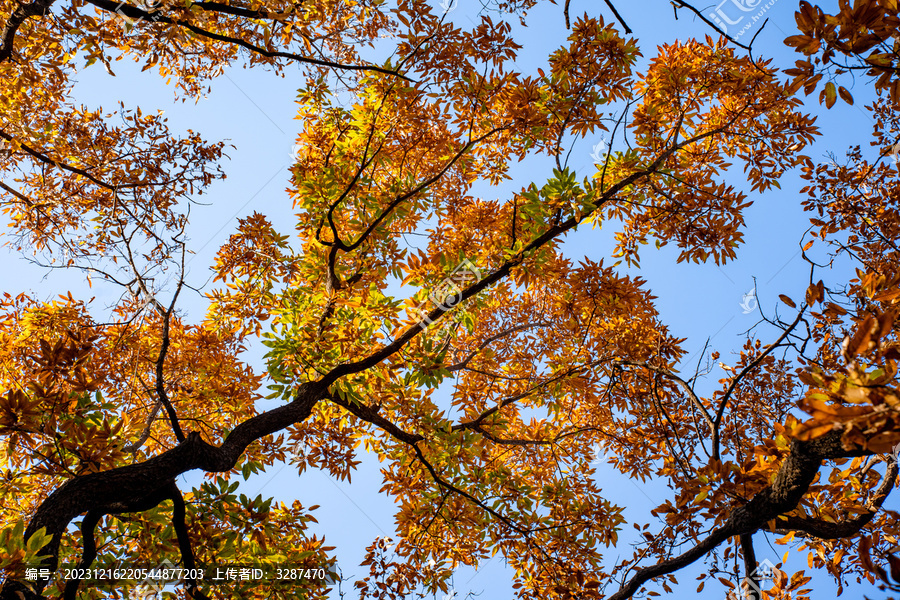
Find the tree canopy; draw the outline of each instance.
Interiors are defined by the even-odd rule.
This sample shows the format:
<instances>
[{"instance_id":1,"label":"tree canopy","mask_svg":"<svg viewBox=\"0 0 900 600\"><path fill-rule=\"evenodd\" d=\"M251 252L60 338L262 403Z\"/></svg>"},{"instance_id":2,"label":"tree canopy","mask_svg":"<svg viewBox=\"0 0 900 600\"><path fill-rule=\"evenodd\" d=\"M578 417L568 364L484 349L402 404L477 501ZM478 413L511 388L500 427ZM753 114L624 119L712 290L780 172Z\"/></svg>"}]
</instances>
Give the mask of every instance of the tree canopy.
<instances>
[{"instance_id":1,"label":"tree canopy","mask_svg":"<svg viewBox=\"0 0 900 600\"><path fill-rule=\"evenodd\" d=\"M808 555L809 572L776 573L761 598L814 598L813 574L832 576L842 592L864 581L900 591L900 515L884 505L897 483L900 405L897 377L900 282L900 145L900 22L896 0L844 0L830 8L798 3L793 64L778 64L686 2L672 2L677 14L703 19L710 35L642 48L610 1L571 18L569 1L557 8L569 31L541 68L523 69L514 29L528 23L537 0L497 0L466 26L422 0L244 0L135 3L106 0L0 0L0 194L9 251L30 259L32 269L77 271L85 284L47 298L21 292L0 297L0 537L1 599L125 597L127 591L62 578L26 580L24 568L170 562L188 569L217 563L332 568L336 555L310 528L316 507L239 494L239 482L293 456L295 466L349 479L364 450L382 461L383 491L396 502L397 540L372 539L364 563L370 574L351 583L358 598L420 598L447 591L452 569L503 555L520 598L628 598L671 591L683 569L702 559L716 565L697 582L739 595L760 584L753 536L773 531ZM226 176L226 144L170 129L163 114L122 105L111 112L79 105L72 88L85 68L113 70L125 58L184 100L200 99L233 64L298 78L296 147L285 197L296 220L286 225L259 211L242 219L215 257L206 314L191 319L178 302L197 283L184 276L191 245L185 231L205 190ZM633 274L646 244L677 247L676 260L721 265L739 256L751 194L771 192L790 173L802 176L810 228L798 242L810 269L804 298L783 296L733 361L709 349L726 373L706 394L699 385L712 371L684 366L684 342L667 329L647 281ZM803 153L822 133L815 115L850 109L852 86L874 122L868 145L823 160ZM613 467L632 478L664 480L670 496L640 523L624 519L621 498L595 477L594 448L613 456ZM313 579L286 586L216 585L188 577L174 592L181 598L326 598L332 583ZM614 229L616 247L606 261L571 256L563 245L576 230ZM603 131L610 142L590 177L577 178L567 159L573 141ZM512 182L510 164L538 156L556 164L547 178ZM92 285L118 290L110 311L91 303ZM519 191L490 200L480 190L507 181ZM203 485L181 490L176 478L192 471L206 474ZM246 355L260 341L267 349L263 370ZM639 530L640 544L620 544L622 530ZM276 408L259 409L263 397L280 400Z\"/></svg>"}]
</instances>

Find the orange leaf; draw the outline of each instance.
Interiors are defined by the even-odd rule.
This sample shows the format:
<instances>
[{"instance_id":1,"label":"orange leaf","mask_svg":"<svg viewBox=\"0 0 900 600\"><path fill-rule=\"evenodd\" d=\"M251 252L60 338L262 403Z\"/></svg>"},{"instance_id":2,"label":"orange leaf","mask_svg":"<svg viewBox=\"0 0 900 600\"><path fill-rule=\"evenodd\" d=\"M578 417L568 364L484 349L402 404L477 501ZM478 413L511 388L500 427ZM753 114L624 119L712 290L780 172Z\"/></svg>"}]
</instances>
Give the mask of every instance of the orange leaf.
<instances>
[{"instance_id":1,"label":"orange leaf","mask_svg":"<svg viewBox=\"0 0 900 600\"><path fill-rule=\"evenodd\" d=\"M792 308L796 308L796 305L792 299L785 295L781 294L780 293L779 297L782 302Z\"/></svg>"}]
</instances>

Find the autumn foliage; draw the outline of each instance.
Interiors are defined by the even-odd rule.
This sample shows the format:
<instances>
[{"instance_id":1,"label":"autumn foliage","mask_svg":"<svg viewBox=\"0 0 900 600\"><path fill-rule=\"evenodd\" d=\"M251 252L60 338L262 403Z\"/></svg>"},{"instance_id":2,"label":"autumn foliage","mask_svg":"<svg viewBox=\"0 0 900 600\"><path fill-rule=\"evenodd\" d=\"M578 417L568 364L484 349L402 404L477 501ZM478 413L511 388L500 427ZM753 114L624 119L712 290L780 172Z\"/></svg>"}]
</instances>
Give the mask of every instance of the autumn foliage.
<instances>
[{"instance_id":1,"label":"autumn foliage","mask_svg":"<svg viewBox=\"0 0 900 600\"><path fill-rule=\"evenodd\" d=\"M0 0L0 194L9 251L32 258L32 269L78 271L86 285L46 298L15 292L0 298L0 560L3 599L124 597L122 589L22 579L23 567L170 561L188 568L220 562L333 567L336 551L310 530L315 507L244 496L239 482L287 459L300 473L317 468L338 479L349 478L366 450L381 462L384 492L396 502L397 540L373 539L364 562L370 573L348 586L359 598L412 598L447 592L452 569L503 555L520 598L624 598L714 586L736 595L755 565L754 536L771 531L809 557L809 572L777 573L764 593L767 598L815 598L811 576L824 571L844 590L865 579L893 590L900 584L898 513L883 507L899 476L893 449L900 441L897 332L900 327L900 172L890 156L900 134L900 20L893 0L841 2L835 14L801 1L788 44L799 53L797 64L778 64L717 34L641 48L599 3L575 19L543 68L523 69L513 26L527 21L533 0L493 2L477 23L463 25L421 0L294 3L281 0L123 4L109 0ZM294 223L276 223L263 211L241 218L215 257L206 313L189 317L178 302L195 282L186 277L187 229L197 200L225 176L225 146L192 131L172 132L162 114L124 105L110 111L76 105L72 86L84 68L114 70L122 59L137 61L149 77L187 101L201 97L229 65L304 74L297 98L297 153L286 179ZM705 374L683 368L684 346L661 321L650 285L631 273L649 244L676 247L676 260L721 265L739 255L752 194L770 193L789 174L802 177L810 230L799 242L811 269L805 298L781 297L778 315L766 317L708 395L696 391ZM810 111L846 109L854 76L874 122L869 148L851 148L844 160L817 160L803 153L822 132ZM617 494L596 477L595 448L631 479L664 481L671 495L640 522L627 521ZM279 589L185 581L176 594L192 598L325 598L331 584L307 582ZM574 256L563 245L574 231L615 230L615 248L606 261ZM581 180L566 159L572 143L603 131L612 150ZM509 180L513 163L542 157L556 165L495 200L481 191ZM677 580L681 570L704 558L716 565L696 583ZM106 313L91 301L94 287L117 290L118 302ZM205 474L204 484L182 491L175 480L188 471ZM267 351L263 368L247 358L247 348L262 343ZM622 544L623 529L639 543ZM709 361L726 361L710 347Z\"/></svg>"}]
</instances>

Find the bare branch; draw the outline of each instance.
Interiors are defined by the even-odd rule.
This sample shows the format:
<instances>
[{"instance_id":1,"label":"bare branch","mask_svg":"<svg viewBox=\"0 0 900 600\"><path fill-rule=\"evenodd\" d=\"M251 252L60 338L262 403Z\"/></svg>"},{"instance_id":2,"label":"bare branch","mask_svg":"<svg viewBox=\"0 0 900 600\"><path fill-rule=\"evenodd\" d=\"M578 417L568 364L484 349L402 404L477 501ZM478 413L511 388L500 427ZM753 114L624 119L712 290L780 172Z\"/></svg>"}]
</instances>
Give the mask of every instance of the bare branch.
<instances>
[{"instance_id":1,"label":"bare branch","mask_svg":"<svg viewBox=\"0 0 900 600\"><path fill-rule=\"evenodd\" d=\"M183 442L185 437L179 423L176 411L171 403L165 390L165 383L163 371L165 358L170 344L170 336L169 336L171 316L176 302L182 287L182 280L178 284L171 303L167 310L163 320L163 327L160 351L155 365L156 383L156 389L158 400L164 407L166 411L174 433L178 442Z\"/></svg>"},{"instance_id":2,"label":"bare branch","mask_svg":"<svg viewBox=\"0 0 900 600\"><path fill-rule=\"evenodd\" d=\"M681 0L671 0L674 8L676 9L676 20L677 18L677 8L680 7L686 8L692 12L702 20L706 24L727 39L737 46L749 51L751 47L738 42L705 16L700 9L696 8L690 4Z\"/></svg>"},{"instance_id":3,"label":"bare branch","mask_svg":"<svg viewBox=\"0 0 900 600\"><path fill-rule=\"evenodd\" d=\"M531 322L518 325L502 331L484 340L476 349L472 351L461 361L452 365L445 367L445 370L452 372L465 368L470 361L483 349L495 341L509 335L535 327L548 327L552 324L545 322Z\"/></svg>"},{"instance_id":4,"label":"bare branch","mask_svg":"<svg viewBox=\"0 0 900 600\"><path fill-rule=\"evenodd\" d=\"M659 374L674 381L684 390L691 402L701 413L705 418L713 432L715 425L712 415L707 410L689 384L677 375L671 371L658 367L646 362L639 362L624 360L616 360L613 364L642 367Z\"/></svg>"},{"instance_id":5,"label":"bare branch","mask_svg":"<svg viewBox=\"0 0 900 600\"><path fill-rule=\"evenodd\" d=\"M621 25L623 26L625 33L629 35L633 33L627 24L618 12L613 3L609 0L605 0L605 2ZM568 13L566 13L566 22L568 28ZM568 8L568 1L566 4L566 8Z\"/></svg>"},{"instance_id":6,"label":"bare branch","mask_svg":"<svg viewBox=\"0 0 900 600\"><path fill-rule=\"evenodd\" d=\"M738 384L764 360L770 353L780 346L800 322L807 308L803 306L792 323L786 328L776 341L769 345L752 361L743 368L740 373L734 376L720 401L714 421L712 435L712 458L718 461L720 457L720 438L719 431L727 404Z\"/></svg>"}]
</instances>

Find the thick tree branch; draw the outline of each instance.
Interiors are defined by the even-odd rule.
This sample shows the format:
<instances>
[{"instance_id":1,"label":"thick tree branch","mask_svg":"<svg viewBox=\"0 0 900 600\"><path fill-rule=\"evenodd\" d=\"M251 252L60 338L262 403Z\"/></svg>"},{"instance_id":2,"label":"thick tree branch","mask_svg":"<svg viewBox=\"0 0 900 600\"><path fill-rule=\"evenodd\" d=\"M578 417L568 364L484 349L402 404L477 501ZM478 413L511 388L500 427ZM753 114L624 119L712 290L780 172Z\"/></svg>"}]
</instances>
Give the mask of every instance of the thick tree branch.
<instances>
[{"instance_id":1,"label":"thick tree branch","mask_svg":"<svg viewBox=\"0 0 900 600\"><path fill-rule=\"evenodd\" d=\"M279 17L275 14L271 13L264 7L257 9L249 9L211 1L202 1L200 2L192 2L190 7L197 7L209 12L214 12L253 19L260 19L283 20L284 16ZM294 8L302 6L302 2L298 2L292 6L288 15L294 14Z\"/></svg>"},{"instance_id":2,"label":"thick tree branch","mask_svg":"<svg viewBox=\"0 0 900 600\"><path fill-rule=\"evenodd\" d=\"M168 485L174 485L174 479L169 484L162 486L146 496L111 510L100 508L93 508L88 511L82 522L83 554L78 568L88 568L96 558L97 551L94 532L99 521L107 514L118 514L126 512L139 512L150 510L169 497ZM64 600L76 600L80 579L75 578L67 581L64 591ZM39 595L23 595L26 599L43 598ZM23 588L16 588L17 583L13 582L12 587L13 591L22 592ZM4 597L7 587L6 585L0 593L0 598ZM55 538L53 543L58 547L59 540ZM55 569L54 565L51 570Z\"/></svg>"},{"instance_id":3,"label":"thick tree branch","mask_svg":"<svg viewBox=\"0 0 900 600\"><path fill-rule=\"evenodd\" d=\"M90 567L96 557L97 551L94 533L97 525L103 516L103 513L95 510L88 511L81 524L82 540L82 557L77 568L85 569ZM80 579L75 578L67 580L63 596L64 600L76 600Z\"/></svg>"},{"instance_id":4,"label":"thick tree branch","mask_svg":"<svg viewBox=\"0 0 900 600\"><path fill-rule=\"evenodd\" d=\"M193 572L196 566L195 559L186 522L186 506L182 495L174 480L169 488L169 498L173 503L173 517L172 522L176 535L182 560L183 567L189 572ZM196 580L191 579L187 583L187 594L189 598L200 600L208 600L207 596L199 589Z\"/></svg>"},{"instance_id":5,"label":"thick tree branch","mask_svg":"<svg viewBox=\"0 0 900 600\"><path fill-rule=\"evenodd\" d=\"M836 429L818 438L808 441L792 440L790 452L777 472L774 482L755 495L745 505L735 508L722 526L714 530L702 541L684 553L640 569L611 596L606 600L625 600L631 598L648 581L677 571L691 564L732 536L750 534L766 526L768 522L782 514L794 509L813 481L823 460L869 455L869 451L859 449L845 450L842 444L843 430Z\"/></svg>"},{"instance_id":6,"label":"thick tree branch","mask_svg":"<svg viewBox=\"0 0 900 600\"><path fill-rule=\"evenodd\" d=\"M0 180L0 189L3 189L28 206L29 208L34 206L34 202L30 199L18 191L4 183Z\"/></svg>"},{"instance_id":7,"label":"thick tree branch","mask_svg":"<svg viewBox=\"0 0 900 600\"><path fill-rule=\"evenodd\" d=\"M410 433L401 429L394 423L378 414L378 409L367 405L347 401L334 394L329 394L328 399L335 404L341 407L362 420L378 427L399 441L412 445L425 439L422 435ZM498 438L482 428L479 424L474 424L464 428L476 431L492 442L503 445L512 445L523 446L552 444L556 440L527 440ZM456 431L463 428L456 426L451 430Z\"/></svg>"},{"instance_id":8,"label":"thick tree branch","mask_svg":"<svg viewBox=\"0 0 900 600\"><path fill-rule=\"evenodd\" d=\"M166 496L158 497L178 475L197 469L212 473L231 470L246 449L254 441L305 420L311 413L316 402L324 397L325 388L320 383L306 383L298 388L292 402L253 417L235 427L220 446L214 446L203 440L198 432L190 432L184 441L174 448L140 463L76 477L66 482L47 497L38 509L25 532L26 540L43 526L53 539L40 553L48 556L41 565L54 571L57 566L59 545L62 534L73 519L89 510L115 513L145 510L157 505ZM8 581L0 592L0 600L31 600L42 598L40 591L44 584L39 580L35 583L38 593L31 592L23 583Z\"/></svg>"},{"instance_id":9,"label":"thick tree branch","mask_svg":"<svg viewBox=\"0 0 900 600\"><path fill-rule=\"evenodd\" d=\"M329 393L327 399L333 403L343 408L364 421L374 425L385 431L394 438L408 444L413 445L420 441L425 440L423 436L407 432L401 429L395 424L387 419L379 415L377 409L371 407L361 403L348 401L341 398L336 393Z\"/></svg>"},{"instance_id":10,"label":"thick tree branch","mask_svg":"<svg viewBox=\"0 0 900 600\"><path fill-rule=\"evenodd\" d=\"M896 460L890 460L887 464L886 472L882 480L864 507L868 512L842 522L830 522L804 517L790 516L779 519L777 526L779 531L799 531L810 536L824 540L833 540L848 537L854 535L869 523L873 519L896 484L898 475L898 466Z\"/></svg>"},{"instance_id":11,"label":"thick tree branch","mask_svg":"<svg viewBox=\"0 0 900 600\"><path fill-rule=\"evenodd\" d=\"M47 13L55 0L36 0L29 4L21 4L12 12L0 34L0 63L10 59L14 51L15 37L17 30L28 18L36 16L40 17Z\"/></svg>"},{"instance_id":12,"label":"thick tree branch","mask_svg":"<svg viewBox=\"0 0 900 600\"><path fill-rule=\"evenodd\" d=\"M479 281L469 286L461 292L455 306L475 296L495 283L509 276L513 269L521 264L528 255L579 226L609 202L613 201L622 191L644 178L654 174L669 157L685 147L695 144L728 130L731 121L720 126L696 135L672 146L659 154L646 168L632 173L609 187L593 203L593 208L578 216L573 216L562 222L553 224L543 233L535 237L517 253ZM422 324L434 323L453 308L438 306L426 315L424 319L409 328L390 343L382 347L365 358L355 362L338 365L321 380L324 385L329 386L342 377L364 371L378 364L400 350L411 340L423 331Z\"/></svg>"},{"instance_id":13,"label":"thick tree branch","mask_svg":"<svg viewBox=\"0 0 900 600\"><path fill-rule=\"evenodd\" d=\"M742 552L744 565L745 579L748 583L749 598L746 600L760 600L757 590L759 589L759 576L756 572L757 564L755 552L753 544L753 533L746 533L739 536L739 541Z\"/></svg>"}]
</instances>

